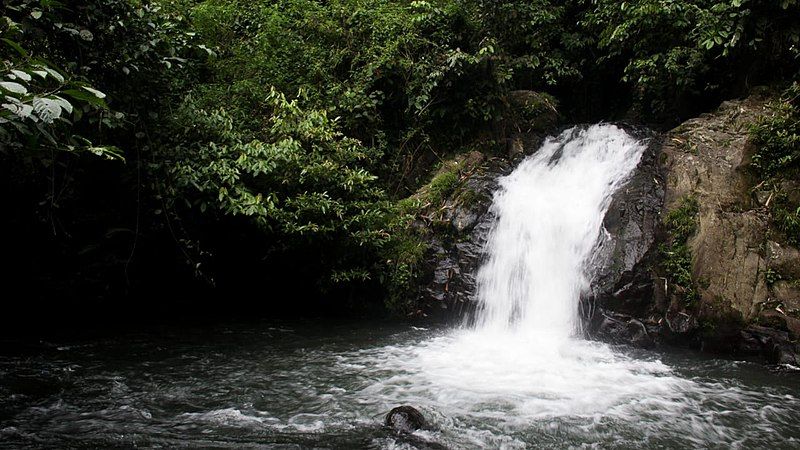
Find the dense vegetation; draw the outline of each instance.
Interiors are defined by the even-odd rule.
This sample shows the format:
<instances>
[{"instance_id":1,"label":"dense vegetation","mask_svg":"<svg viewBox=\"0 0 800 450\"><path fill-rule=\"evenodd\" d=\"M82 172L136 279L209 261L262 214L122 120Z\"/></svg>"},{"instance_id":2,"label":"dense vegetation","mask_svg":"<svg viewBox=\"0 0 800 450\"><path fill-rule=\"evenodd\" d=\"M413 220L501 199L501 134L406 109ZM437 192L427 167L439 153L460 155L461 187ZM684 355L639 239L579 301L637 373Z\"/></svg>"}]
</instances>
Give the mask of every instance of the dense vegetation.
<instances>
[{"instance_id":1,"label":"dense vegetation","mask_svg":"<svg viewBox=\"0 0 800 450\"><path fill-rule=\"evenodd\" d=\"M794 245L800 245L800 84L794 81L771 106L772 112L752 127L751 134L757 150L752 157L752 166L760 180L759 186L767 187L774 200L769 203L775 227L780 231L787 242Z\"/></svg>"},{"instance_id":2,"label":"dense vegetation","mask_svg":"<svg viewBox=\"0 0 800 450\"><path fill-rule=\"evenodd\" d=\"M401 298L418 272L424 248L411 225L422 202L414 192L428 182L441 158L479 148L488 151L505 146L510 91L523 89L547 92L559 99L566 120L626 119L667 126L760 84L783 84L797 76L800 58L800 4L794 0L643 0L639 1L337 0L89 0L77 3L52 0L4 0L0 26L0 94L0 183L10 203L2 234L15 268L6 274L12 286L68 307L96 300L112 304L122 298L169 298L171 303L194 302L196 292L214 292L271 310L323 301L334 307L383 302L400 313L409 306ZM797 165L796 91L784 107L795 109L759 129L759 139L770 144L758 163L765 171L780 172ZM453 184L444 171L425 192L435 193Z\"/></svg>"},{"instance_id":3,"label":"dense vegetation","mask_svg":"<svg viewBox=\"0 0 800 450\"><path fill-rule=\"evenodd\" d=\"M699 206L697 199L691 196L681 199L676 208L668 213L664 219L664 223L668 238L666 242L662 243L659 247L663 271L667 280L675 286L686 307L693 307L698 299L698 295L692 276L692 253L688 241L697 229L697 217Z\"/></svg>"}]
</instances>

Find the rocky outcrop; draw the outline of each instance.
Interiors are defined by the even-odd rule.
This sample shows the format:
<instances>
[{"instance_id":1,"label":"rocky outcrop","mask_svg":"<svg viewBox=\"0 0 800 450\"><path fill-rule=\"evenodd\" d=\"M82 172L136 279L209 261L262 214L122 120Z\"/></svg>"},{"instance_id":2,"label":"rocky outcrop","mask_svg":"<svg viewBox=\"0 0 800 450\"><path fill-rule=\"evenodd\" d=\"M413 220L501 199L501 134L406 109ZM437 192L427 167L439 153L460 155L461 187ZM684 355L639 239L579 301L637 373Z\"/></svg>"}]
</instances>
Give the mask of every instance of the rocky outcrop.
<instances>
[{"instance_id":1,"label":"rocky outcrop","mask_svg":"<svg viewBox=\"0 0 800 450\"><path fill-rule=\"evenodd\" d=\"M757 306L769 296L764 276L767 264L764 248L768 229L768 218L766 212L752 203L750 194L750 178L746 170L748 150L748 127L764 112L766 98L752 97L747 100L723 103L717 112L688 121L669 133L662 150L667 182L666 209L670 210L689 197L696 198L699 208L697 216L697 233L688 241L693 257L693 278L696 282L701 306L705 315L735 311L745 319L751 319L757 312ZM681 301L665 291L673 304Z\"/></svg>"},{"instance_id":2,"label":"rocky outcrop","mask_svg":"<svg viewBox=\"0 0 800 450\"><path fill-rule=\"evenodd\" d=\"M428 276L424 280L420 302L426 315L438 318L461 320L469 316L475 307L476 273L482 258L485 241L494 219L491 202L498 178L509 173L525 157L540 147L545 134L515 134L509 141L509 148L517 148L506 155L488 158L466 155L455 161L463 168L468 167L459 188L448 197L424 226L438 230L428 236ZM587 328L587 333L610 337L610 332L597 330L600 323L612 324L614 320L622 320L621 313L643 318L651 309L653 287L650 267L655 263L655 249L664 194L664 184L659 165L657 134L629 127L630 131L649 143L635 174L615 196L604 220L606 232L601 237L592 265L598 268L593 292L584 300L584 311L591 326Z\"/></svg>"},{"instance_id":3,"label":"rocky outcrop","mask_svg":"<svg viewBox=\"0 0 800 450\"><path fill-rule=\"evenodd\" d=\"M466 157L476 166L466 174L456 190L436 208L435 215L424 226L438 230L426 236L428 251L426 255L427 276L423 278L423 285L420 295L420 301L425 315L442 320L453 321L468 318L475 305L473 300L476 288L476 271L483 255L483 248L494 218L490 209L492 197L499 177L509 172L526 153L521 153L510 157L500 156L486 157L483 153ZM517 140L512 140L509 145L519 145Z\"/></svg>"},{"instance_id":4,"label":"rocky outcrop","mask_svg":"<svg viewBox=\"0 0 800 450\"><path fill-rule=\"evenodd\" d=\"M697 333L702 348L746 353L752 351L754 342L759 342L761 353L773 362L794 363L795 357L790 355L797 335L792 330L797 319L791 314L798 308L792 287L770 278L770 273L784 272L789 280L793 278L793 268L800 264L797 250L771 240L777 235L772 229L768 199L760 202L756 183L749 169L749 161L754 149L749 139L749 127L767 112L769 96L755 94L746 99L722 103L717 111L686 122L669 134L662 149L667 184L666 207L668 211L675 208L684 199L691 197L697 199L696 233L687 241L691 254L692 279L697 297L692 304L669 290L670 282L657 284L658 294L669 300L668 311L685 311L696 317L701 328ZM671 274L662 273L668 282Z\"/></svg>"},{"instance_id":5,"label":"rocky outcrop","mask_svg":"<svg viewBox=\"0 0 800 450\"><path fill-rule=\"evenodd\" d=\"M688 121L663 136L655 151L659 164L654 170L656 180L663 175L664 209L655 226L661 229L657 239L640 241L648 250L631 250L632 255L647 253L638 266L625 273L620 280L632 279L630 284L616 284L609 294L598 294L599 317L592 319L590 330L594 336L646 346L662 343L690 346L709 351L759 356L772 363L798 365L796 340L800 335L800 292L797 281L800 274L800 252L784 242L776 242L778 234L771 227L768 193L761 192L748 167L753 146L749 139L749 128L766 110L769 97L756 94L746 99L722 103L717 111ZM690 280L681 280L681 262L675 254L675 239L667 223L672 215L689 214L682 210L689 201L695 206L687 220L692 222L692 231L685 243L686 267ZM625 228L613 231L614 222L607 217L606 226L621 243L637 236L636 230L627 233ZM632 198L623 192L620 200L649 205L651 199L636 192ZM622 212L617 204L609 212L611 219ZM624 264L625 258L611 257L615 264ZM609 283L600 282L600 290L608 292Z\"/></svg>"}]
</instances>

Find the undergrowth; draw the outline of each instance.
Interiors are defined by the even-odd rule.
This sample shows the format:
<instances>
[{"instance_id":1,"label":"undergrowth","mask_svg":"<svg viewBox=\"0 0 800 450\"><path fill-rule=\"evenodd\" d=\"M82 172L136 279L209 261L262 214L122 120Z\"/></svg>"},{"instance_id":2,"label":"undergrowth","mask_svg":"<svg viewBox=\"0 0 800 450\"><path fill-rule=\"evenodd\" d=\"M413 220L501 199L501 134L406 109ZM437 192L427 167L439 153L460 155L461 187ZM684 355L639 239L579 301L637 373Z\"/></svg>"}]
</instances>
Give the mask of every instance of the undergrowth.
<instances>
[{"instance_id":1,"label":"undergrowth","mask_svg":"<svg viewBox=\"0 0 800 450\"><path fill-rule=\"evenodd\" d=\"M696 232L698 207L697 199L693 196L689 196L682 199L678 207L668 213L664 220L665 227L669 235L668 241L660 245L659 249L662 259L662 267L669 282L681 288L686 306L690 307L696 303L698 296L692 276L692 254L687 241Z\"/></svg>"},{"instance_id":2,"label":"undergrowth","mask_svg":"<svg viewBox=\"0 0 800 450\"><path fill-rule=\"evenodd\" d=\"M800 245L800 197L793 191L800 180L800 83L794 81L782 94L778 100L769 105L771 113L754 124L750 130L751 137L757 148L752 158L751 167L761 182L772 189L775 201L770 204L770 210L774 226L784 234L787 242L793 245Z\"/></svg>"}]
</instances>

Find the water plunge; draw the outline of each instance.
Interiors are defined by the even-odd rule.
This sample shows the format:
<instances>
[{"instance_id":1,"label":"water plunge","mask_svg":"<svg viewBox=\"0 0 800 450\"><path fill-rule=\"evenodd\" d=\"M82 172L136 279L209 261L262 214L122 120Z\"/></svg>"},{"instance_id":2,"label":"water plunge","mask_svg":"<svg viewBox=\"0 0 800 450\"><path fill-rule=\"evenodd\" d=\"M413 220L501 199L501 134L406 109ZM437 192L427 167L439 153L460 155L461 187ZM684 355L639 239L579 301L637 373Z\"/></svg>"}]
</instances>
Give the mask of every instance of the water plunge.
<instances>
[{"instance_id":1,"label":"water plunge","mask_svg":"<svg viewBox=\"0 0 800 450\"><path fill-rule=\"evenodd\" d=\"M541 417L583 415L604 412L628 403L634 408L642 396L669 394L689 382L669 376L669 368L657 361L636 360L614 352L606 344L580 340L578 309L580 297L590 287L592 270L589 262L603 229L602 223L615 191L623 185L640 160L645 146L615 125L602 124L583 129L574 128L546 141L537 152L523 161L511 174L502 178L492 206L496 221L486 243L487 260L478 272L478 312L473 325L422 344L416 351L414 382L428 386L440 406L456 413L486 414L499 418L508 410L504 421L523 423ZM627 414L625 407L617 412Z\"/></svg>"}]
</instances>

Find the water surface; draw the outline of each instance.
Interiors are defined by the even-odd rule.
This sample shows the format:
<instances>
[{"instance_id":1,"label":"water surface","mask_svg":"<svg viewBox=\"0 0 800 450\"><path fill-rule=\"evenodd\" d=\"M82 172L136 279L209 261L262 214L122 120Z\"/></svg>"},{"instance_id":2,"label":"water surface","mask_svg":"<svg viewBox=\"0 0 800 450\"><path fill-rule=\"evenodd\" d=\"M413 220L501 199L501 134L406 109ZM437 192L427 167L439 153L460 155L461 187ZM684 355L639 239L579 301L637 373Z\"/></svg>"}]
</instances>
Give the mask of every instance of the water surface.
<instances>
[{"instance_id":1,"label":"water surface","mask_svg":"<svg viewBox=\"0 0 800 450\"><path fill-rule=\"evenodd\" d=\"M236 325L85 341L45 341L33 346L11 341L4 342L0 359L0 444L11 447L62 448L66 446L119 447L143 446L156 447L379 448L564 448L678 448L683 447L796 448L800 443L800 382L794 374L773 373L757 363L704 357L690 353L661 354L582 341L595 360L580 360L586 355L570 346L559 367L545 368L524 361L548 356L516 350L501 357L520 360L519 371L493 370L480 362L490 348L470 339L471 332L440 329L423 330L408 326L361 323L304 322ZM395 436L379 425L389 408L406 403L419 407L432 422L433 429L407 438ZM473 360L447 361L445 354L461 354L460 346L474 346ZM586 369L568 373L559 372L565 364Z\"/></svg>"}]
</instances>

